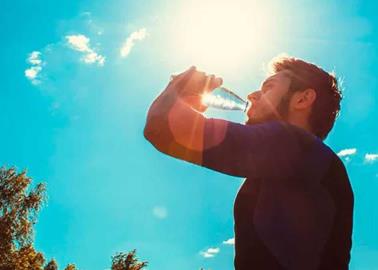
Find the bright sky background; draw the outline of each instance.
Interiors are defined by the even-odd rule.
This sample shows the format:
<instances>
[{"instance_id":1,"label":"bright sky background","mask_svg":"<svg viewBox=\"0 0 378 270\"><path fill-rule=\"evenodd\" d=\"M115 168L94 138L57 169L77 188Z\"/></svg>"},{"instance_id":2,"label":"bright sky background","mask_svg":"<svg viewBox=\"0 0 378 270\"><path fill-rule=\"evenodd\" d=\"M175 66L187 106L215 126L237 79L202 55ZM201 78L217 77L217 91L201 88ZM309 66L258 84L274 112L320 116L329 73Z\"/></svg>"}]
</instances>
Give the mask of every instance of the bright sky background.
<instances>
[{"instance_id":1,"label":"bright sky background","mask_svg":"<svg viewBox=\"0 0 378 270\"><path fill-rule=\"evenodd\" d=\"M48 188L48 203L41 211L36 229L36 247L49 258L55 257L61 267L72 261L81 269L102 270L110 267L110 256L116 252L137 249L138 258L151 262L148 269L155 270L233 269L233 202L242 179L234 178L167 157L156 151L144 138L142 133L149 104L166 85L171 74L182 71L193 65L204 71L223 77L224 85L244 96L258 87L264 76L264 64L278 54L284 52L318 64L342 78L344 91L341 116L326 142L341 156L347 167L355 194L355 214L351 270L371 270L378 264L378 187L377 62L378 22L375 1L276 1L199 1L156 1L86 0L74 1L28 0L18 1L2 0L0 10L1 58L0 117L0 164L25 169L35 181L46 181ZM245 117L240 113L210 111L209 115L243 122Z\"/></svg>"}]
</instances>

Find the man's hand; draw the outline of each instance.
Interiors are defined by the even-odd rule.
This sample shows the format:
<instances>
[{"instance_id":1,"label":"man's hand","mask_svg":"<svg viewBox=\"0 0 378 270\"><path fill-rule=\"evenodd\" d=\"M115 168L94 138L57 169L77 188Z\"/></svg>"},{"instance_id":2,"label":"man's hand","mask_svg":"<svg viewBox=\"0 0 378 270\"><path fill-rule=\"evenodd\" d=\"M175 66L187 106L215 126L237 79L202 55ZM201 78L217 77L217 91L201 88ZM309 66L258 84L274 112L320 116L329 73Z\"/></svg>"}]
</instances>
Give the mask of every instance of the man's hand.
<instances>
[{"instance_id":1,"label":"man's hand","mask_svg":"<svg viewBox=\"0 0 378 270\"><path fill-rule=\"evenodd\" d=\"M208 107L202 103L202 96L207 93L222 85L223 79L214 75L208 75L204 72L198 71L194 66L180 74L171 76L171 80L167 87L171 93L171 91L175 92L180 99L181 99L194 109L200 112L204 112Z\"/></svg>"},{"instance_id":2,"label":"man's hand","mask_svg":"<svg viewBox=\"0 0 378 270\"><path fill-rule=\"evenodd\" d=\"M202 104L202 95L213 90L222 84L222 78L217 78L213 75L208 76L203 72L197 71L194 66L180 74L172 76L173 77L165 89L153 102L148 111L146 125L144 131L145 138L149 141L160 151L171 156L197 164L202 164L202 154L204 147L205 125L207 118L199 112L203 112L207 107ZM212 128L216 135L207 140L207 147L212 147L219 144L224 138L226 131L228 122L221 121Z\"/></svg>"}]
</instances>

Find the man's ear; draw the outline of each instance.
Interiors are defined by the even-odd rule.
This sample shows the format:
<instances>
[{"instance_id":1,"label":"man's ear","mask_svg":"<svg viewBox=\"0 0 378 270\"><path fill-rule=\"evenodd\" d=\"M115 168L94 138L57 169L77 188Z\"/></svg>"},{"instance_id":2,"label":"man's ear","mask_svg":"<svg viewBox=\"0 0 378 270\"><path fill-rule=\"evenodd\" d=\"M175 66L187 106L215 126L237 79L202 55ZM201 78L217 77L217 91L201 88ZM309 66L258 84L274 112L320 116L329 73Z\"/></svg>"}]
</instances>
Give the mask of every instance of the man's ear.
<instances>
[{"instance_id":1,"label":"man's ear","mask_svg":"<svg viewBox=\"0 0 378 270\"><path fill-rule=\"evenodd\" d=\"M294 94L294 108L299 109L305 109L311 107L314 102L316 99L316 92L314 89L310 88L309 88L302 91L299 91Z\"/></svg>"}]
</instances>

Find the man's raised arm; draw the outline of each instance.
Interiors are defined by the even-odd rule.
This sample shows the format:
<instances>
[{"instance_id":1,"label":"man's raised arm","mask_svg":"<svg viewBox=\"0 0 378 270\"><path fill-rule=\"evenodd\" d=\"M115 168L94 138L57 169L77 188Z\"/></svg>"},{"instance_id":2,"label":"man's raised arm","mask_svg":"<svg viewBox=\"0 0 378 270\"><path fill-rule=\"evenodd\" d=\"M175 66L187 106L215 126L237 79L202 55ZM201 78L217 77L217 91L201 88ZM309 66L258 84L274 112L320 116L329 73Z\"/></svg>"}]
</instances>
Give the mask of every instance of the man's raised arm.
<instances>
[{"instance_id":1,"label":"man's raised arm","mask_svg":"<svg viewBox=\"0 0 378 270\"><path fill-rule=\"evenodd\" d=\"M153 102L148 112L144 133L145 138L148 140L160 151L171 156L201 165L202 165L202 153L204 149L204 131L206 118L201 114L206 108L201 102L201 97L204 92L209 92L222 84L222 79L211 76L207 76L205 73L197 71L194 66L186 71L176 76L171 81L166 88ZM220 143L223 139L226 131L227 121L218 121L217 127L215 131L217 135L212 138L206 147L214 146Z\"/></svg>"},{"instance_id":2,"label":"man's raised arm","mask_svg":"<svg viewBox=\"0 0 378 270\"><path fill-rule=\"evenodd\" d=\"M295 148L296 142L284 125L277 122L257 125L244 125L219 119L207 118L201 113L207 108L201 102L201 98L204 92L209 92L222 84L222 79L207 75L192 68L173 78L166 88L153 102L148 112L144 135L158 150L170 156L203 166L216 171L233 176L244 177L252 176L267 177L273 173L282 173L282 168L278 171L277 164L286 164L289 169L295 160L288 157L287 153ZM281 145L281 140L286 140L287 144Z\"/></svg>"}]
</instances>

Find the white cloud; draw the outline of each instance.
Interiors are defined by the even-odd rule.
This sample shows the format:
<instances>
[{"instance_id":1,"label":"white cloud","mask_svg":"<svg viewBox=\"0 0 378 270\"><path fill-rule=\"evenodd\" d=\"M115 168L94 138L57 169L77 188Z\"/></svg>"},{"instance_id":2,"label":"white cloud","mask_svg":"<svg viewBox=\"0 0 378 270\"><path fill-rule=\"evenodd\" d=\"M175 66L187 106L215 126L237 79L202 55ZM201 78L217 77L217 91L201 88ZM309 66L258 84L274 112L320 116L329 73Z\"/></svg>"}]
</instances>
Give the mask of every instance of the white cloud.
<instances>
[{"instance_id":1,"label":"white cloud","mask_svg":"<svg viewBox=\"0 0 378 270\"><path fill-rule=\"evenodd\" d=\"M30 64L35 65L41 65L42 63L41 59L40 58L41 53L38 51L33 51L29 56L28 60Z\"/></svg>"},{"instance_id":2,"label":"white cloud","mask_svg":"<svg viewBox=\"0 0 378 270\"><path fill-rule=\"evenodd\" d=\"M123 58L128 56L134 46L136 41L140 41L144 39L147 35L147 32L145 28L143 28L139 30L132 33L126 40L121 48L120 53Z\"/></svg>"},{"instance_id":3,"label":"white cloud","mask_svg":"<svg viewBox=\"0 0 378 270\"><path fill-rule=\"evenodd\" d=\"M356 148L349 148L351 149L346 149L342 150L336 154L340 157L345 157L356 154L357 150Z\"/></svg>"},{"instance_id":4,"label":"white cloud","mask_svg":"<svg viewBox=\"0 0 378 270\"><path fill-rule=\"evenodd\" d=\"M69 35L71 36L66 36L66 38L73 49L74 49L81 52L91 52L91 50L89 47L89 38L83 35Z\"/></svg>"},{"instance_id":5,"label":"white cloud","mask_svg":"<svg viewBox=\"0 0 378 270\"><path fill-rule=\"evenodd\" d=\"M215 255L219 253L220 249L218 248L210 248L205 251L200 252L201 255L205 258L211 258L215 256Z\"/></svg>"},{"instance_id":6,"label":"white cloud","mask_svg":"<svg viewBox=\"0 0 378 270\"><path fill-rule=\"evenodd\" d=\"M214 255L206 252L201 252L201 255L205 258L210 258L214 257Z\"/></svg>"},{"instance_id":7,"label":"white cloud","mask_svg":"<svg viewBox=\"0 0 378 270\"><path fill-rule=\"evenodd\" d=\"M153 215L158 218L161 219L163 219L167 217L168 213L167 209L165 207L159 206L155 206L153 209Z\"/></svg>"},{"instance_id":8,"label":"white cloud","mask_svg":"<svg viewBox=\"0 0 378 270\"><path fill-rule=\"evenodd\" d=\"M91 64L96 63L100 66L103 66L105 62L105 57L99 54L92 49L89 44L91 40L87 37L83 35L79 34L80 35L70 35L66 36L66 38L71 48L77 51L84 53L84 55L81 59L84 63Z\"/></svg>"},{"instance_id":9,"label":"white cloud","mask_svg":"<svg viewBox=\"0 0 378 270\"><path fill-rule=\"evenodd\" d=\"M38 66L34 66L30 67L31 68L25 70L25 75L28 79L32 80L36 79L37 76L39 72L40 72L42 68Z\"/></svg>"},{"instance_id":10,"label":"white cloud","mask_svg":"<svg viewBox=\"0 0 378 270\"><path fill-rule=\"evenodd\" d=\"M214 254L219 253L220 249L218 248L210 248L206 251L209 253L213 253Z\"/></svg>"},{"instance_id":11,"label":"white cloud","mask_svg":"<svg viewBox=\"0 0 378 270\"><path fill-rule=\"evenodd\" d=\"M365 153L365 162L370 163L372 163L378 159L378 154L371 154L367 153L366 155Z\"/></svg>"},{"instance_id":12,"label":"white cloud","mask_svg":"<svg viewBox=\"0 0 378 270\"><path fill-rule=\"evenodd\" d=\"M27 68L24 72L25 75L27 79L28 79L35 85L40 83L39 76L39 75L42 70L42 65L43 63L40 57L41 57L41 53L38 51L34 51L30 53L28 59L27 57L27 61L30 65L31 63L31 67Z\"/></svg>"},{"instance_id":13,"label":"white cloud","mask_svg":"<svg viewBox=\"0 0 378 270\"><path fill-rule=\"evenodd\" d=\"M234 245L235 243L235 239L233 238L231 238L225 241L223 241L223 244L228 245Z\"/></svg>"},{"instance_id":14,"label":"white cloud","mask_svg":"<svg viewBox=\"0 0 378 270\"><path fill-rule=\"evenodd\" d=\"M103 66L105 61L105 57L102 56L97 54L97 53L92 52L87 54L83 57L83 61L86 63L91 64L97 62L101 66Z\"/></svg>"}]
</instances>

